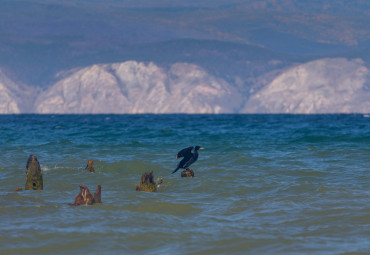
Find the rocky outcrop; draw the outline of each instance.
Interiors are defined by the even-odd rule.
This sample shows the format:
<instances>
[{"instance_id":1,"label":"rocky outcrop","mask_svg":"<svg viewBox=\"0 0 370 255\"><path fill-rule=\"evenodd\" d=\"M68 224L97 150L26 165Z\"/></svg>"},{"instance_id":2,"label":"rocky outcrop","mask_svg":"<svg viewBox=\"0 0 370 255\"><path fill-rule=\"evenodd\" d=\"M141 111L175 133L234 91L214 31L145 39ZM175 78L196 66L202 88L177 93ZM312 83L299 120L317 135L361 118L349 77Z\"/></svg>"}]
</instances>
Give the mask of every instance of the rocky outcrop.
<instances>
[{"instance_id":1,"label":"rocky outcrop","mask_svg":"<svg viewBox=\"0 0 370 255\"><path fill-rule=\"evenodd\" d=\"M74 205L76 206L81 205L91 205L95 203L102 203L101 198L101 185L98 185L97 189L94 194L94 198L93 196L90 192L88 188L84 185L81 184L80 187L80 191L78 195L77 195L73 204Z\"/></svg>"},{"instance_id":2,"label":"rocky outcrop","mask_svg":"<svg viewBox=\"0 0 370 255\"><path fill-rule=\"evenodd\" d=\"M158 66L153 63L141 63L132 61L122 63L95 65L79 70L52 86L38 97L35 106L36 113L234 113L242 106L242 98L233 86L221 79L217 79L198 66L184 63L173 64L167 69Z\"/></svg>"},{"instance_id":3,"label":"rocky outcrop","mask_svg":"<svg viewBox=\"0 0 370 255\"><path fill-rule=\"evenodd\" d=\"M155 181L154 180L153 171L150 172L145 172L147 173L142 174L140 184L136 186L136 191L157 192L157 185Z\"/></svg>"},{"instance_id":4,"label":"rocky outcrop","mask_svg":"<svg viewBox=\"0 0 370 255\"><path fill-rule=\"evenodd\" d=\"M41 168L36 156L32 155L30 155L27 162L26 167L26 179L25 190L43 190L43 178Z\"/></svg>"},{"instance_id":5,"label":"rocky outcrop","mask_svg":"<svg viewBox=\"0 0 370 255\"><path fill-rule=\"evenodd\" d=\"M360 59L349 60L342 58L333 58L331 59L322 59L299 65L292 68L284 72L277 77L269 84L251 96L244 108L241 112L248 113L302 113L306 114L315 113L370 113L370 71Z\"/></svg>"}]
</instances>

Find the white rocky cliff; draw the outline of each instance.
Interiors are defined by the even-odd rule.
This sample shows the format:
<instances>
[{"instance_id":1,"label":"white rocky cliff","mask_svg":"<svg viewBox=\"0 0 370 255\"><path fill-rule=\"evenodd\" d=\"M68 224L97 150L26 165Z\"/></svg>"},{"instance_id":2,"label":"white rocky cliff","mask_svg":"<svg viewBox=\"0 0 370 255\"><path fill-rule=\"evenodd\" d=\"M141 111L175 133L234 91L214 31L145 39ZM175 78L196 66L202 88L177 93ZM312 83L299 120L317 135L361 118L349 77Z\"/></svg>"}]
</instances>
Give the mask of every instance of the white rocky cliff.
<instances>
[{"instance_id":1,"label":"white rocky cliff","mask_svg":"<svg viewBox=\"0 0 370 255\"><path fill-rule=\"evenodd\" d=\"M251 96L244 108L241 112L248 113L302 113L306 114L315 113L370 113L370 73L362 61L358 59L350 60L343 58L333 58L331 59L321 59L293 67L279 75L269 84Z\"/></svg>"},{"instance_id":2,"label":"white rocky cliff","mask_svg":"<svg viewBox=\"0 0 370 255\"><path fill-rule=\"evenodd\" d=\"M243 102L242 98L234 88L223 80L215 78L198 66L184 63L173 64L166 70L152 63L140 63L132 61L121 63L96 65L79 70L68 77L60 81L41 94L35 102L35 113L42 113L231 113L236 112Z\"/></svg>"}]
</instances>

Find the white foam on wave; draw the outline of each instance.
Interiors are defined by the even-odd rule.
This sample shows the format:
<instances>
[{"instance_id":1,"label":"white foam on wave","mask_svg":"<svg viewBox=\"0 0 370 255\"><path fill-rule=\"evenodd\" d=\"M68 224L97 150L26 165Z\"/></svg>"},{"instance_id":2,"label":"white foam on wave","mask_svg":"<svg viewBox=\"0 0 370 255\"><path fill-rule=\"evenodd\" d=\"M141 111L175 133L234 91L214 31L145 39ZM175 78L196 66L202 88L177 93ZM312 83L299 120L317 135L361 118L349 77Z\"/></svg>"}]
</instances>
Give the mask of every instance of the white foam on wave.
<instances>
[{"instance_id":1,"label":"white foam on wave","mask_svg":"<svg viewBox=\"0 0 370 255\"><path fill-rule=\"evenodd\" d=\"M50 170L51 169L47 166L40 164L40 166L41 170L45 172Z\"/></svg>"},{"instance_id":2,"label":"white foam on wave","mask_svg":"<svg viewBox=\"0 0 370 255\"><path fill-rule=\"evenodd\" d=\"M41 164L40 163L40 167L42 171L46 172L52 170L64 168L69 168L67 167L59 166L56 164L53 166L49 166Z\"/></svg>"}]
</instances>

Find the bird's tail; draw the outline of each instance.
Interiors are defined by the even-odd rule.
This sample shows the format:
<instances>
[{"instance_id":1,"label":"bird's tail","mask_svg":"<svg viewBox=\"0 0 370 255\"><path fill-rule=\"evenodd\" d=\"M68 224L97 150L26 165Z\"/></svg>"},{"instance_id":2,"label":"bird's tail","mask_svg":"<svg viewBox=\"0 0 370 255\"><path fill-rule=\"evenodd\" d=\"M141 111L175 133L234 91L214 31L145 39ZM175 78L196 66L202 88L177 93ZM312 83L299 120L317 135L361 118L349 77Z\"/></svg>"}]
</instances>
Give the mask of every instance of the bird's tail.
<instances>
[{"instance_id":1,"label":"bird's tail","mask_svg":"<svg viewBox=\"0 0 370 255\"><path fill-rule=\"evenodd\" d=\"M179 168L178 166L171 174L175 173Z\"/></svg>"}]
</instances>

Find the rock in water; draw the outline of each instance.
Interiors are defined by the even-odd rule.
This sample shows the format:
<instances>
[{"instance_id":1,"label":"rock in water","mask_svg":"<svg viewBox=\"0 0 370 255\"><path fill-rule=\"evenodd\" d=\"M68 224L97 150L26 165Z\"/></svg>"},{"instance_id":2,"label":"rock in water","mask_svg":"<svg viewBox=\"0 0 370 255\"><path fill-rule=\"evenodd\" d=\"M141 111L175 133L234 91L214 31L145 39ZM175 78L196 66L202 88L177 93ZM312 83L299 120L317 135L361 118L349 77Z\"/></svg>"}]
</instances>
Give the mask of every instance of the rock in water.
<instances>
[{"instance_id":1,"label":"rock in water","mask_svg":"<svg viewBox=\"0 0 370 255\"><path fill-rule=\"evenodd\" d=\"M194 177L194 171L190 169L187 169L181 172L181 177Z\"/></svg>"},{"instance_id":2,"label":"rock in water","mask_svg":"<svg viewBox=\"0 0 370 255\"><path fill-rule=\"evenodd\" d=\"M101 198L101 185L98 185L97 189L94 194L94 201L92 202L97 203L102 203Z\"/></svg>"},{"instance_id":3,"label":"rock in water","mask_svg":"<svg viewBox=\"0 0 370 255\"><path fill-rule=\"evenodd\" d=\"M25 190L43 190L43 180L40 165L35 155L30 155L27 162L26 169L26 179Z\"/></svg>"},{"instance_id":4,"label":"rock in water","mask_svg":"<svg viewBox=\"0 0 370 255\"><path fill-rule=\"evenodd\" d=\"M85 169L93 173L95 173L93 160L88 160L88 163Z\"/></svg>"},{"instance_id":5,"label":"rock in water","mask_svg":"<svg viewBox=\"0 0 370 255\"><path fill-rule=\"evenodd\" d=\"M94 199L92 195L87 187L81 184L80 187L80 192L75 199L74 204L72 204L76 206L81 205L92 205L94 201Z\"/></svg>"},{"instance_id":6,"label":"rock in water","mask_svg":"<svg viewBox=\"0 0 370 255\"><path fill-rule=\"evenodd\" d=\"M157 187L155 182L154 179L153 172L147 172L149 173L145 173L141 176L141 180L140 185L138 185L136 186L136 190L139 191L156 192L157 191Z\"/></svg>"}]
</instances>

